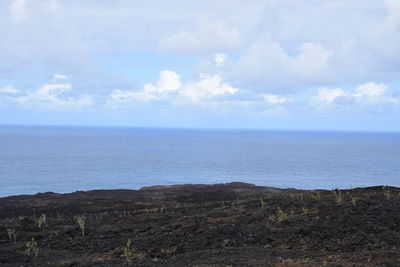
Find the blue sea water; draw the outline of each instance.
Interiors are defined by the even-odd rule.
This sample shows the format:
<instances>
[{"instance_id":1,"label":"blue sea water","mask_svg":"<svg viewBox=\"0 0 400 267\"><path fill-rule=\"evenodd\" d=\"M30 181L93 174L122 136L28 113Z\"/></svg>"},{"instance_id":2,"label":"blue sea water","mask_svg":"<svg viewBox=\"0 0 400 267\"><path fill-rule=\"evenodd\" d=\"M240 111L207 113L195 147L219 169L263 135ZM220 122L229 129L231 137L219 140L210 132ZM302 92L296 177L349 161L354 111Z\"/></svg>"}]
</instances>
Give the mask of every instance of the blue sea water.
<instances>
[{"instance_id":1,"label":"blue sea water","mask_svg":"<svg viewBox=\"0 0 400 267\"><path fill-rule=\"evenodd\" d=\"M51 191L56 192L70 192L78 190L126 188L137 189L143 186L195 183L222 183L234 181L240 181L262 185L285 188L291 187L307 189L322 188L326 189L381 185L400 186L400 133L319 132L301 131L231 130L148 129L134 128L90 128L68 127L0 126L0 196Z\"/></svg>"}]
</instances>

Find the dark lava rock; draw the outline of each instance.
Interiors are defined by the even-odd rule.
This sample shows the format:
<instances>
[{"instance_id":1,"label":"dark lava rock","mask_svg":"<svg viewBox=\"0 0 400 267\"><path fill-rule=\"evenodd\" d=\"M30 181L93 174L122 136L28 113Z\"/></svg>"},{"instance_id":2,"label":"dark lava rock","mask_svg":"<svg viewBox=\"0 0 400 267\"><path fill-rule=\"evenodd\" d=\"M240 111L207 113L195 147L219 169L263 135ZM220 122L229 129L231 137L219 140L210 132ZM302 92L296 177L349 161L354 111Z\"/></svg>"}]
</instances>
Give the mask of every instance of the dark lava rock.
<instances>
[{"instance_id":1,"label":"dark lava rock","mask_svg":"<svg viewBox=\"0 0 400 267\"><path fill-rule=\"evenodd\" d=\"M318 266L399 266L400 236L400 189L393 187L374 187L332 191L316 190L311 191L262 187L241 183L212 185L186 185L146 187L139 190L98 190L65 194L48 193L0 198L0 266L122 266L131 261L134 266ZM84 237L74 217L86 215ZM36 222L39 214L46 214L46 227L38 228ZM40 250L38 257L28 256L24 253L28 248ZM8 239L9 231L15 231L17 238L16 244Z\"/></svg>"},{"instance_id":2,"label":"dark lava rock","mask_svg":"<svg viewBox=\"0 0 400 267\"><path fill-rule=\"evenodd\" d=\"M117 233L121 232L121 228L119 226L115 225L102 225L95 230L99 233L105 234L106 233Z\"/></svg>"},{"instance_id":3,"label":"dark lava rock","mask_svg":"<svg viewBox=\"0 0 400 267\"><path fill-rule=\"evenodd\" d=\"M7 247L2 247L0 250L0 264L4 264L21 263L27 263L33 260L33 256L30 256L19 253L13 248Z\"/></svg>"}]
</instances>

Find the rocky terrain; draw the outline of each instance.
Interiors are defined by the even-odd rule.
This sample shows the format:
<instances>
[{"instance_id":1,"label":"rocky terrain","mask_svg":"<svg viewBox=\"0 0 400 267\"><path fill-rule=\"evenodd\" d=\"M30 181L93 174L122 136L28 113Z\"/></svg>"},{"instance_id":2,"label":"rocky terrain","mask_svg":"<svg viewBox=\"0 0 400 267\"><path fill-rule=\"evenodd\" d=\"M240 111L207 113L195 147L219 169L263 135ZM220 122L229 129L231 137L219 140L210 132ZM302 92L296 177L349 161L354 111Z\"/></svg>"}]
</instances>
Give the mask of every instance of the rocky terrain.
<instances>
[{"instance_id":1,"label":"rocky terrain","mask_svg":"<svg viewBox=\"0 0 400 267\"><path fill-rule=\"evenodd\" d=\"M148 187L137 190L98 190L65 194L47 193L0 198L0 266L203 266L400 266L400 189L384 186L343 190L322 190L308 191L263 187L240 183L212 185L185 185Z\"/></svg>"}]
</instances>

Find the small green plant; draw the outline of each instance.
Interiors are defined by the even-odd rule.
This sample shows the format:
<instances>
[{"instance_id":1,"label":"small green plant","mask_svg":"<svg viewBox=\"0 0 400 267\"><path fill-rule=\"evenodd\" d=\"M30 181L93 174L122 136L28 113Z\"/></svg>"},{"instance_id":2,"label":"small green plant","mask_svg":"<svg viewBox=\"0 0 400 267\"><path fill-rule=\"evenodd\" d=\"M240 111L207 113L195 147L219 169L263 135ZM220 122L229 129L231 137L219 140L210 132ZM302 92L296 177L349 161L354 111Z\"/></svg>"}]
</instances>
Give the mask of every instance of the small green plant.
<instances>
[{"instance_id":1,"label":"small green plant","mask_svg":"<svg viewBox=\"0 0 400 267\"><path fill-rule=\"evenodd\" d=\"M85 228L86 220L86 216L84 213L83 215L75 216L75 219L79 225L82 232L82 236L85 236Z\"/></svg>"},{"instance_id":2,"label":"small green plant","mask_svg":"<svg viewBox=\"0 0 400 267\"><path fill-rule=\"evenodd\" d=\"M347 195L350 199L353 206L353 207L357 207L356 206L357 199L356 198L352 196L350 192L347 192Z\"/></svg>"},{"instance_id":3,"label":"small green plant","mask_svg":"<svg viewBox=\"0 0 400 267\"><path fill-rule=\"evenodd\" d=\"M35 257L38 257L39 253L39 250L38 245L35 239L33 238L32 237L31 241L30 241L26 243L26 247L27 247L25 251L27 255L31 255L29 254L33 253Z\"/></svg>"},{"instance_id":4,"label":"small green plant","mask_svg":"<svg viewBox=\"0 0 400 267\"><path fill-rule=\"evenodd\" d=\"M128 266L130 266L132 265L133 257L134 252L132 246L132 242L130 238L127 242L125 247L124 248L124 253L125 261Z\"/></svg>"},{"instance_id":5,"label":"small green plant","mask_svg":"<svg viewBox=\"0 0 400 267\"><path fill-rule=\"evenodd\" d=\"M176 252L177 248L178 247L174 247L170 248L164 248L166 249L162 248L161 251L161 252L164 256L168 257L172 255ZM143 255L139 255L141 254L137 255L136 256L136 257L141 256L143 257Z\"/></svg>"},{"instance_id":6,"label":"small green plant","mask_svg":"<svg viewBox=\"0 0 400 267\"><path fill-rule=\"evenodd\" d=\"M321 196L320 197L320 193L315 193L317 194L312 194L311 197L312 199L319 200Z\"/></svg>"},{"instance_id":7,"label":"small green plant","mask_svg":"<svg viewBox=\"0 0 400 267\"><path fill-rule=\"evenodd\" d=\"M309 209L304 207L302 209L303 214L304 213L308 213L309 211Z\"/></svg>"},{"instance_id":8,"label":"small green plant","mask_svg":"<svg viewBox=\"0 0 400 267\"><path fill-rule=\"evenodd\" d=\"M356 200L357 202L356 198L352 198L351 201L351 202L354 208L355 206L356 208Z\"/></svg>"},{"instance_id":9,"label":"small green plant","mask_svg":"<svg viewBox=\"0 0 400 267\"><path fill-rule=\"evenodd\" d=\"M382 187L383 189L385 199L389 200L391 197L390 192L388 186L384 186Z\"/></svg>"},{"instance_id":10,"label":"small green plant","mask_svg":"<svg viewBox=\"0 0 400 267\"><path fill-rule=\"evenodd\" d=\"M259 200L260 198L261 208L264 209L266 208L266 204L264 200L260 197Z\"/></svg>"},{"instance_id":11,"label":"small green plant","mask_svg":"<svg viewBox=\"0 0 400 267\"><path fill-rule=\"evenodd\" d=\"M17 237L16 230L13 228L6 228L9 240L14 242L15 243L16 243Z\"/></svg>"},{"instance_id":12,"label":"small green plant","mask_svg":"<svg viewBox=\"0 0 400 267\"><path fill-rule=\"evenodd\" d=\"M270 216L270 220L274 221L278 221L280 222L285 220L289 218L288 214L279 208L278 209L275 215Z\"/></svg>"},{"instance_id":13,"label":"small green plant","mask_svg":"<svg viewBox=\"0 0 400 267\"><path fill-rule=\"evenodd\" d=\"M343 203L343 200L342 193L339 189L335 189L333 192L335 197L336 203L339 204L339 205Z\"/></svg>"},{"instance_id":14,"label":"small green plant","mask_svg":"<svg viewBox=\"0 0 400 267\"><path fill-rule=\"evenodd\" d=\"M43 227L47 227L47 221L46 216L45 214L41 214L40 216L35 219L35 224L40 230Z\"/></svg>"}]
</instances>

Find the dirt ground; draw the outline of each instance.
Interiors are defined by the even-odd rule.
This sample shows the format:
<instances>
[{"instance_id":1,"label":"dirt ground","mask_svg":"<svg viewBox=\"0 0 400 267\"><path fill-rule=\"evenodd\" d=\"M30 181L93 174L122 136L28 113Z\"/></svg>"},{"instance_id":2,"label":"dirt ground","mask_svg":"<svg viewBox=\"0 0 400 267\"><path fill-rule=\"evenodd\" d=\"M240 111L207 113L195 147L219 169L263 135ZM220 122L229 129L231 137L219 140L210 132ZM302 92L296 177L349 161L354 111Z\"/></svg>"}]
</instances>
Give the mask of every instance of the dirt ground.
<instances>
[{"instance_id":1,"label":"dirt ground","mask_svg":"<svg viewBox=\"0 0 400 267\"><path fill-rule=\"evenodd\" d=\"M0 198L0 266L202 266L400 266L400 188L382 186L347 190L309 191L263 187L240 183L214 185L185 185L143 188L139 190L99 190L66 194L47 193Z\"/></svg>"}]
</instances>

